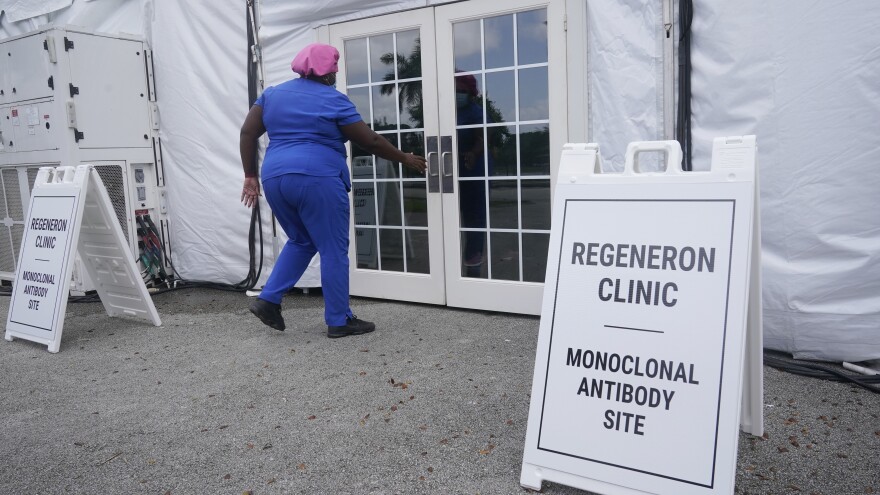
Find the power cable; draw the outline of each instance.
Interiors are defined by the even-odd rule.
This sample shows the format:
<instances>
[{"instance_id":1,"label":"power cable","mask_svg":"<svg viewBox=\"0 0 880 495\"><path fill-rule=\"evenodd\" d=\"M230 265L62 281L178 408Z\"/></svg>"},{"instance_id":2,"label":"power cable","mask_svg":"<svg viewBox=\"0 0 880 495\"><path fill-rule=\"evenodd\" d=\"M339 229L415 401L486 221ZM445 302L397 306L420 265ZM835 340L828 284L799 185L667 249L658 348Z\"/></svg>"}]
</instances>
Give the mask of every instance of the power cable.
<instances>
[{"instance_id":1,"label":"power cable","mask_svg":"<svg viewBox=\"0 0 880 495\"><path fill-rule=\"evenodd\" d=\"M847 372L835 367L829 363L821 363L794 359L780 352L765 349L763 355L765 364L778 370L809 377L834 381L849 382L875 393L880 393L880 375L864 375Z\"/></svg>"},{"instance_id":2,"label":"power cable","mask_svg":"<svg viewBox=\"0 0 880 495\"><path fill-rule=\"evenodd\" d=\"M678 51L679 78L678 83L678 103L676 125L676 138L680 143L683 153L682 168L686 171L692 171L691 103L691 29L693 17L693 0L680 0L679 7L679 23L680 33Z\"/></svg>"}]
</instances>

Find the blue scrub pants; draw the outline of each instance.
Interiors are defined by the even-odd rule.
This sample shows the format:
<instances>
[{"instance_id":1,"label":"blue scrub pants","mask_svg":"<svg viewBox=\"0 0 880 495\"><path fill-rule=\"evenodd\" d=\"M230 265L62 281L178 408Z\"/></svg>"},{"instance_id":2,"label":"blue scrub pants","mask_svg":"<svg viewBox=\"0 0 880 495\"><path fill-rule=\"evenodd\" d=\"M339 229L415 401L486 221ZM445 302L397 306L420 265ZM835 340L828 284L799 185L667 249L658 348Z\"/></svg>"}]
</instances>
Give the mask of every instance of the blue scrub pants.
<instances>
[{"instance_id":1,"label":"blue scrub pants","mask_svg":"<svg viewBox=\"0 0 880 495\"><path fill-rule=\"evenodd\" d=\"M271 303L280 304L284 294L294 286L308 266L315 253L320 253L321 283L325 306L325 320L328 326L343 326L352 314L349 304L349 234L350 202L344 183L340 177L313 176L300 174L286 174L263 181L264 194L274 214L288 238L259 297Z\"/></svg>"}]
</instances>

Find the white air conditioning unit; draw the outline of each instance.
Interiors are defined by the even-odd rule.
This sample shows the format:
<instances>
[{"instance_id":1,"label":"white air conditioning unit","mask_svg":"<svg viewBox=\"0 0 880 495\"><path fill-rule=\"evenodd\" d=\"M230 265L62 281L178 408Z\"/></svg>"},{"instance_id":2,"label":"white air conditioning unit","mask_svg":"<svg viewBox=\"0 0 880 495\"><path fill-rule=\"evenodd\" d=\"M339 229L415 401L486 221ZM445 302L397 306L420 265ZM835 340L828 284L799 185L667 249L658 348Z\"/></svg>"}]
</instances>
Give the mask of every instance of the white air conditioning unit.
<instances>
[{"instance_id":1,"label":"white air conditioning unit","mask_svg":"<svg viewBox=\"0 0 880 495\"><path fill-rule=\"evenodd\" d=\"M38 170L43 166L74 166L85 163L93 164L105 185L134 258L140 260L146 277L166 265L164 250L169 248L163 172L151 52L143 40L133 36L101 34L72 27L48 27L41 30L0 41L0 71L0 209L0 280L14 277L31 190ZM93 288L84 271L75 265L72 290L86 293Z\"/></svg>"}]
</instances>

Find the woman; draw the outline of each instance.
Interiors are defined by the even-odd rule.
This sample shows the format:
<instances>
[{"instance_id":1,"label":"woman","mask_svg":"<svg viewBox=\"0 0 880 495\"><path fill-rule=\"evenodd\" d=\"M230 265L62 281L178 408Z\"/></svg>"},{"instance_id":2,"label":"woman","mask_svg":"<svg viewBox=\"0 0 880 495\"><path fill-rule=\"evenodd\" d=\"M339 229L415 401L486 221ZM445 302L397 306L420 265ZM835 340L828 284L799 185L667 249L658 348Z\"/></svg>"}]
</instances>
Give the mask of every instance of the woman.
<instances>
[{"instance_id":1,"label":"woman","mask_svg":"<svg viewBox=\"0 0 880 495\"><path fill-rule=\"evenodd\" d=\"M349 307L349 262L348 255L350 206L348 194L351 184L344 143L349 140L371 153L424 173L427 164L423 157L400 151L366 125L349 98L335 89L339 53L333 46L316 43L305 47L292 61L291 68L301 76L265 90L251 108L241 129L240 151L245 177L241 200L248 207L255 205L260 195L260 183L257 177L256 154L258 138L266 131L269 136L269 144L262 166L261 177L267 200L288 239L260 295L249 308L263 323L277 330L285 329L280 304L284 294L298 281L316 252L321 255L321 279L329 337L335 338L372 332L375 324L356 318Z\"/></svg>"}]
</instances>

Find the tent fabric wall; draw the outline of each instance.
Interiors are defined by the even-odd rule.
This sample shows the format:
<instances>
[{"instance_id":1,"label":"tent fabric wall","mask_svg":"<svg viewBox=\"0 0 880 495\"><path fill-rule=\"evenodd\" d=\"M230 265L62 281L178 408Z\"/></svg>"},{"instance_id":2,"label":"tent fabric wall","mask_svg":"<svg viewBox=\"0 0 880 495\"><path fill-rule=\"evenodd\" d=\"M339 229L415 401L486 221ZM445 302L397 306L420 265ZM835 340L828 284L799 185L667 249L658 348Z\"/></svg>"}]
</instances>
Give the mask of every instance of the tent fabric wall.
<instances>
[{"instance_id":1,"label":"tent fabric wall","mask_svg":"<svg viewBox=\"0 0 880 495\"><path fill-rule=\"evenodd\" d=\"M592 0L587 3L587 32L590 127L590 141L599 143L605 170L623 171L626 146L633 141L664 140L662 90L663 86L662 17L662 2L646 2L642 0ZM640 162L644 170L656 170L660 163L656 156L645 156Z\"/></svg>"},{"instance_id":2,"label":"tent fabric wall","mask_svg":"<svg viewBox=\"0 0 880 495\"><path fill-rule=\"evenodd\" d=\"M880 133L876 132L880 113L880 31L880 13L871 0L757 1L694 0L692 89L694 168L706 169L714 136L757 134L762 216L765 345L804 358L856 361L880 358L880 197ZM0 15L0 38L21 34L46 23L76 24L100 31L142 34L151 42L154 52L175 266L185 278L227 282L242 280L248 269L246 236L250 212L239 204L241 177L236 133L247 110L245 1L156 2L152 0L75 1L67 8L16 23ZM612 168L616 168L628 141L660 138L662 121L659 30L660 3L655 0L587 0L589 76L591 141L598 142ZM289 61L302 46L316 40L315 27L333 22L442 3L429 1L353 0L297 1L261 0L261 35L267 86L290 78ZM0 0L0 9L15 2Z\"/></svg>"},{"instance_id":3,"label":"tent fabric wall","mask_svg":"<svg viewBox=\"0 0 880 495\"><path fill-rule=\"evenodd\" d=\"M234 283L246 278L249 266L246 238L252 212L240 203L242 175L238 146L239 129L248 110L248 98L246 65L248 58L245 2L236 0L216 0L209 2L158 2L151 4L152 14L148 37L152 47L161 123L160 128L167 184L174 265L181 278Z\"/></svg>"},{"instance_id":4,"label":"tent fabric wall","mask_svg":"<svg viewBox=\"0 0 880 495\"><path fill-rule=\"evenodd\" d=\"M880 11L872 0L773 1L749 0L735 3L712 0L697 0L693 28L693 137L696 168L707 166L713 136L754 134L758 137L761 198L764 335L765 347L786 351L805 359L861 361L880 357L880 166L880 91L876 82L880 80Z\"/></svg>"}]
</instances>

